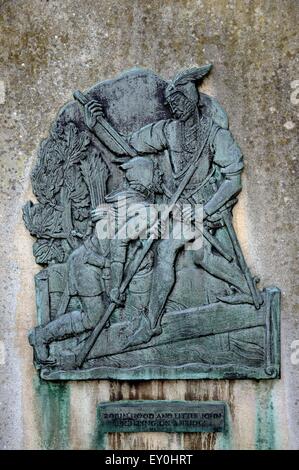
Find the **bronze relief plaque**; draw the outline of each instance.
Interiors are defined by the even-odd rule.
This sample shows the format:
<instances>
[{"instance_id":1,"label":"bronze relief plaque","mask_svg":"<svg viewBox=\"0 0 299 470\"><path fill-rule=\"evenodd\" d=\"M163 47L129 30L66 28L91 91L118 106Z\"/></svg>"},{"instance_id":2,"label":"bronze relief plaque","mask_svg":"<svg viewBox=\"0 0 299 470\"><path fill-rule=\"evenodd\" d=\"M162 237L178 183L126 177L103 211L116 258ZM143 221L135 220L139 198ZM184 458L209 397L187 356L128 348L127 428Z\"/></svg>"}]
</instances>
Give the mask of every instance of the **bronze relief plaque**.
<instances>
[{"instance_id":1,"label":"bronze relief plaque","mask_svg":"<svg viewBox=\"0 0 299 470\"><path fill-rule=\"evenodd\" d=\"M252 274L245 260L233 223L233 210L242 187L243 154L229 129L227 114L214 98L202 93L198 87L210 71L211 65L182 70L169 82L148 70L134 69L114 79L98 83L84 93L74 92L74 99L61 109L46 139L41 143L31 179L36 202L29 201L22 209L25 225L35 239L33 251L36 261L43 269L36 275L37 325L28 335L34 351L34 363L45 380L125 379L254 378L278 378L280 373L280 290L274 287L259 290L257 277Z\"/></svg>"}]
</instances>

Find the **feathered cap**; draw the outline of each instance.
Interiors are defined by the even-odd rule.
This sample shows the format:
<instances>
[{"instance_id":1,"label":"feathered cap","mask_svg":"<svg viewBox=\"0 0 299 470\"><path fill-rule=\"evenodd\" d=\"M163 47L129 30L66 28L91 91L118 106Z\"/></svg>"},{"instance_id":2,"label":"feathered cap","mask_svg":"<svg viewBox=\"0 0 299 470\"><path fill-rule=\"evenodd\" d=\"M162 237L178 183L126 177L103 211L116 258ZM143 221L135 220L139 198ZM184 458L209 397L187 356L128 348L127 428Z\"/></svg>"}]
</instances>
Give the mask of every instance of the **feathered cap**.
<instances>
[{"instance_id":1,"label":"feathered cap","mask_svg":"<svg viewBox=\"0 0 299 470\"><path fill-rule=\"evenodd\" d=\"M197 83L203 80L205 76L207 76L213 66L210 64L200 67L195 67L188 69L183 70L176 75L169 83L165 90L165 97L166 99L173 94L179 92L185 96L191 101L197 103L198 99L198 92L196 86Z\"/></svg>"}]
</instances>

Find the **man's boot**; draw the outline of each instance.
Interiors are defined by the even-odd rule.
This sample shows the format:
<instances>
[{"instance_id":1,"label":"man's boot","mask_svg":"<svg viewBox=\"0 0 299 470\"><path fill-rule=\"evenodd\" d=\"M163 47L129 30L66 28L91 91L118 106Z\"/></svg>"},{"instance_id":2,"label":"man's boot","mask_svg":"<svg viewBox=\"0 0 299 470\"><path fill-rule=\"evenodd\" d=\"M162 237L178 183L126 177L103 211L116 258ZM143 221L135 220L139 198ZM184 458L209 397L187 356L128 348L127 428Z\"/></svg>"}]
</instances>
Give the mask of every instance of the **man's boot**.
<instances>
[{"instance_id":1,"label":"man's boot","mask_svg":"<svg viewBox=\"0 0 299 470\"><path fill-rule=\"evenodd\" d=\"M37 361L43 363L51 363L54 361L49 361L49 344L54 341L59 341L78 334L84 332L86 329L83 324L82 317L83 312L78 311L75 311L65 314L50 322L45 327L38 326L31 331L29 335L29 342L34 347Z\"/></svg>"}]
</instances>

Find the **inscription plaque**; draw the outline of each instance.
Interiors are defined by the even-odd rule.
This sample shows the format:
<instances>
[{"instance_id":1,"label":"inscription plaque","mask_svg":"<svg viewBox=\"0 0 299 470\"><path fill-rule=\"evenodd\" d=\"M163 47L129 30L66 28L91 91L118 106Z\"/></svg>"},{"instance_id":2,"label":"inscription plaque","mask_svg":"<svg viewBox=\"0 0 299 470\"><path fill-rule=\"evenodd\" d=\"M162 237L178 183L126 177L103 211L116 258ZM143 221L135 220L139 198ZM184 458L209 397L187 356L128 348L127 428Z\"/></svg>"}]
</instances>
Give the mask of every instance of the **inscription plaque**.
<instances>
[{"instance_id":1,"label":"inscription plaque","mask_svg":"<svg viewBox=\"0 0 299 470\"><path fill-rule=\"evenodd\" d=\"M104 438L106 433L117 432L222 432L225 430L226 412L226 403L221 401L213 402L191 401L139 400L141 401L129 401L109 402L99 403L97 410L97 441L98 447L104 447Z\"/></svg>"}]
</instances>

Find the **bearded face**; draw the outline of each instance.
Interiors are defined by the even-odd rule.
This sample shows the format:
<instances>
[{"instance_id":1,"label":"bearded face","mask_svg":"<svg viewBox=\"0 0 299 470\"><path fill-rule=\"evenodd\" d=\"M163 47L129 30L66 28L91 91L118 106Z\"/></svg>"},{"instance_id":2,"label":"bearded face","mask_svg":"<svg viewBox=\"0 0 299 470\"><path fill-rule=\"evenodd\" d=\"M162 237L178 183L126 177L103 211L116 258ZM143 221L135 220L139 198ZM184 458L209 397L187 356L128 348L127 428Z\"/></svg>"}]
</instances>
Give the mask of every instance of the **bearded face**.
<instances>
[{"instance_id":1,"label":"bearded face","mask_svg":"<svg viewBox=\"0 0 299 470\"><path fill-rule=\"evenodd\" d=\"M186 121L194 112L196 109L196 104L190 100L185 96L181 93L177 92L167 97L167 101L170 107L175 118L182 121Z\"/></svg>"}]
</instances>

